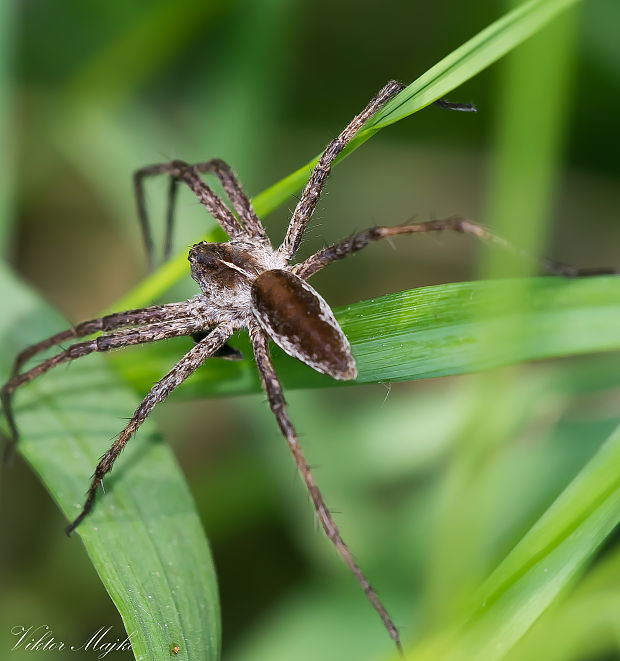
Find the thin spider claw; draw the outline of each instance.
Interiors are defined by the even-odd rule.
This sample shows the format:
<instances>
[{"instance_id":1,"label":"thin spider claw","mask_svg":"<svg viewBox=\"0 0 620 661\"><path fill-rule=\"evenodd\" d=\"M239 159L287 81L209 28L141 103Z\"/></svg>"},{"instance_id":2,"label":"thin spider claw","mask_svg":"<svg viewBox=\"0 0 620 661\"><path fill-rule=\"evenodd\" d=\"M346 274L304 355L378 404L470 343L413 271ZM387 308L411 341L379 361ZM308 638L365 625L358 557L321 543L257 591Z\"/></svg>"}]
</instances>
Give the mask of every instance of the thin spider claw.
<instances>
[{"instance_id":1,"label":"thin spider claw","mask_svg":"<svg viewBox=\"0 0 620 661\"><path fill-rule=\"evenodd\" d=\"M471 104L463 103L456 103L450 102L444 98L439 98L433 104L444 109L455 111L476 113L477 109L475 105Z\"/></svg>"},{"instance_id":2,"label":"thin spider claw","mask_svg":"<svg viewBox=\"0 0 620 661\"><path fill-rule=\"evenodd\" d=\"M153 255L153 248L149 222L146 210L143 187L143 179L148 176L159 174L168 174L174 178L185 182L198 198L203 205L231 238L242 238L245 234L242 226L232 213L210 187L203 181L199 170L193 166L181 160L174 160L169 162L143 167L134 174L135 189L138 213L144 239L148 254Z\"/></svg>"},{"instance_id":3,"label":"thin spider claw","mask_svg":"<svg viewBox=\"0 0 620 661\"><path fill-rule=\"evenodd\" d=\"M174 211L178 188L178 181L174 176L170 176L169 182L167 211L162 262L166 262L170 258L172 250L172 237L174 221Z\"/></svg>"},{"instance_id":4,"label":"thin spider claw","mask_svg":"<svg viewBox=\"0 0 620 661\"><path fill-rule=\"evenodd\" d=\"M65 528L65 533L69 538L75 530L83 521L91 511L94 504L95 497L94 493L91 497L91 493L90 490L82 510L78 516Z\"/></svg>"},{"instance_id":5,"label":"thin spider claw","mask_svg":"<svg viewBox=\"0 0 620 661\"><path fill-rule=\"evenodd\" d=\"M143 181L144 177L154 173L148 171L147 167L134 173L133 179L134 185L134 192L136 200L136 208L146 255L147 263L147 267L150 273L154 270L154 246L150 226L147 215Z\"/></svg>"},{"instance_id":6,"label":"thin spider claw","mask_svg":"<svg viewBox=\"0 0 620 661\"><path fill-rule=\"evenodd\" d=\"M303 235L311 219L330 172L332 163L340 154L366 122L382 108L393 98L403 90L405 86L396 81L390 81L370 102L363 111L352 120L347 126L327 147L312 171L310 178L293 213L285 238L278 250L289 259L293 257L299 247ZM443 108L465 112L476 112L476 107L470 104L452 103L441 97L433 103Z\"/></svg>"},{"instance_id":7,"label":"thin spider claw","mask_svg":"<svg viewBox=\"0 0 620 661\"><path fill-rule=\"evenodd\" d=\"M194 166L190 166L182 161L172 161L179 169L178 178L189 186L200 202L218 222L231 239L241 239L247 236L243 226L215 192L202 179L200 171Z\"/></svg>"},{"instance_id":8,"label":"thin spider claw","mask_svg":"<svg viewBox=\"0 0 620 661\"><path fill-rule=\"evenodd\" d=\"M546 259L542 261L549 274L556 275L560 275L569 278L584 278L605 275L618 275L620 271L613 267L602 267L582 268L576 267L552 260Z\"/></svg>"}]
</instances>

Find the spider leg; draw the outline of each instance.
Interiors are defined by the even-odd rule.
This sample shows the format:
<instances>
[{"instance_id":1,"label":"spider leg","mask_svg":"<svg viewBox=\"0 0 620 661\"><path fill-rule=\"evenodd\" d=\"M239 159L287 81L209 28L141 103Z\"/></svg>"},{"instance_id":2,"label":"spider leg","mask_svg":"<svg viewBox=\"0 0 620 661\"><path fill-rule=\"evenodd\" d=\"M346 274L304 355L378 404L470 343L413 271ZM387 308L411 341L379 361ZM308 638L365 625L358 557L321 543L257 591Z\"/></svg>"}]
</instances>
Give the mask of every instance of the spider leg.
<instances>
[{"instance_id":1,"label":"spider leg","mask_svg":"<svg viewBox=\"0 0 620 661\"><path fill-rule=\"evenodd\" d=\"M293 272L303 279L307 279L332 262L342 259L365 248L371 241L375 241L403 234L417 234L440 231L454 231L465 234L471 234L482 240L504 248L521 257L542 266L547 273L554 275L561 275L569 277L577 277L616 272L612 269L581 269L551 260L535 257L479 225L467 219L455 217L392 227L376 227L357 233L342 241L322 249L303 262L293 267Z\"/></svg>"},{"instance_id":2,"label":"spider leg","mask_svg":"<svg viewBox=\"0 0 620 661\"><path fill-rule=\"evenodd\" d=\"M349 549L344 541L316 483L299 443L296 431L289 417L281 385L272 363L268 345L268 338L256 321L250 324L250 335L257 365L263 385L267 394L270 407L295 459L299 471L307 487L323 529L362 587L368 599L380 616L383 623L400 652L402 653L399 633L390 616L367 579L355 561Z\"/></svg>"},{"instance_id":3,"label":"spider leg","mask_svg":"<svg viewBox=\"0 0 620 661\"><path fill-rule=\"evenodd\" d=\"M232 238L248 238L244 228L215 192L204 182L198 169L180 160L175 160L170 162L152 165L141 168L134 173L134 187L136 196L137 210L149 263L151 269L153 265L153 242L146 207L143 182L146 177L158 174L169 174L175 179L185 182L224 230ZM171 184L169 190L168 217L168 224L171 225L170 217L172 213L171 209L176 196L176 186ZM171 233L171 229L167 229L167 233Z\"/></svg>"},{"instance_id":4,"label":"spider leg","mask_svg":"<svg viewBox=\"0 0 620 661\"><path fill-rule=\"evenodd\" d=\"M225 191L237 214L242 221L247 231L253 238L257 238L267 245L270 245L270 241L250 201L239 182L238 178L232 168L226 163L220 159L213 159L206 162L196 164L195 166L200 172L207 173L212 173L217 176Z\"/></svg>"},{"instance_id":5,"label":"spider leg","mask_svg":"<svg viewBox=\"0 0 620 661\"><path fill-rule=\"evenodd\" d=\"M366 121L382 108L386 103L403 89L403 85L395 81L390 81L369 103L326 148L313 170L294 211L284 240L278 250L288 259L292 258L299 246L303 235L315 209L331 169L331 164L353 138Z\"/></svg>"},{"instance_id":6,"label":"spider leg","mask_svg":"<svg viewBox=\"0 0 620 661\"><path fill-rule=\"evenodd\" d=\"M231 324L226 323L215 327L207 337L197 344L158 382L151 389L136 410L128 424L123 430L108 451L103 455L96 468L81 512L78 516L65 530L69 536L89 513L94 504L97 491L104 477L112 468L114 463L129 440L135 433L157 404L162 401L197 369L231 337L234 328Z\"/></svg>"},{"instance_id":7,"label":"spider leg","mask_svg":"<svg viewBox=\"0 0 620 661\"><path fill-rule=\"evenodd\" d=\"M18 440L18 432L12 410L12 397L17 388L28 383L56 366L82 357L94 352L102 352L131 345L158 341L164 339L187 335L204 330L205 326L204 321L197 317L156 323L134 329L128 329L105 335L101 335L91 340L74 344L62 351L36 365L29 370L20 374L14 374L6 384L0 390L0 401L10 429L13 443L6 448L8 453Z\"/></svg>"},{"instance_id":8,"label":"spider leg","mask_svg":"<svg viewBox=\"0 0 620 661\"><path fill-rule=\"evenodd\" d=\"M163 262L167 261L170 258L172 250L172 238L174 222L174 213L178 189L178 181L174 176L170 176L169 182L167 210L163 253Z\"/></svg>"},{"instance_id":9,"label":"spider leg","mask_svg":"<svg viewBox=\"0 0 620 661\"><path fill-rule=\"evenodd\" d=\"M124 327L164 321L170 321L184 317L200 316L205 326L215 325L216 319L210 319L203 304L205 298L200 295L186 301L154 306L115 313L83 322L72 328L64 330L25 349L16 357L11 376L15 376L19 371L25 362L40 352L68 340L87 336L100 331L106 332Z\"/></svg>"},{"instance_id":10,"label":"spider leg","mask_svg":"<svg viewBox=\"0 0 620 661\"><path fill-rule=\"evenodd\" d=\"M269 239L249 199L245 193L236 175L230 166L220 159L213 159L206 162L201 162L194 165L201 173L212 173L216 175L223 187L238 216L243 222L250 235L259 239L267 245L271 245ZM171 255L172 234L174 219L174 208L178 183L178 179L171 175L169 191L165 240L163 260L167 261Z\"/></svg>"},{"instance_id":11,"label":"spider leg","mask_svg":"<svg viewBox=\"0 0 620 661\"><path fill-rule=\"evenodd\" d=\"M213 357L221 358L221 359L233 361L239 361L244 359L243 352L227 343L225 343L221 348L214 352ZM194 342L197 343L204 339L209 333L211 329L205 330L194 333L191 336Z\"/></svg>"},{"instance_id":12,"label":"spider leg","mask_svg":"<svg viewBox=\"0 0 620 661\"><path fill-rule=\"evenodd\" d=\"M149 266L152 270L154 262L154 249L151 231L147 213L144 191L144 178L159 174L170 174L164 246L164 261L170 256L174 218L174 209L179 181L185 181L201 202L214 217L231 238L247 238L248 234L269 245L269 240L248 198L244 192L232 168L220 159L213 159L209 161L191 165L179 160L144 167L134 172L134 186L138 213ZM214 173L222 185L242 223L236 218L215 193L202 179L199 173Z\"/></svg>"},{"instance_id":13,"label":"spider leg","mask_svg":"<svg viewBox=\"0 0 620 661\"><path fill-rule=\"evenodd\" d=\"M166 172L161 165L150 165L142 168L136 171L133 176L134 191L136 202L137 215L139 221L144 245L147 258L147 263L149 271L154 270L154 247L152 235L146 207L146 203L144 191L144 179L149 176ZM171 205L169 202L169 210Z\"/></svg>"}]
</instances>

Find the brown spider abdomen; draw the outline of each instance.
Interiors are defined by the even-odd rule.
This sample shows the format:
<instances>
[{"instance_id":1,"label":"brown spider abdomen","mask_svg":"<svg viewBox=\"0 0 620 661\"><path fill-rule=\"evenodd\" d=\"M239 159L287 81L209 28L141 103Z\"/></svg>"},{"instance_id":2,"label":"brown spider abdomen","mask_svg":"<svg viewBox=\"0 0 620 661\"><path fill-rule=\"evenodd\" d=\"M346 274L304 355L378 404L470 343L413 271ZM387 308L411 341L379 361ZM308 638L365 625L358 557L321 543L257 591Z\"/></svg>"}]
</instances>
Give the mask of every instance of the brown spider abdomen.
<instances>
[{"instance_id":1,"label":"brown spider abdomen","mask_svg":"<svg viewBox=\"0 0 620 661\"><path fill-rule=\"evenodd\" d=\"M355 379L357 375L355 361L352 355L350 345L327 303L310 285L289 271L281 270L269 270L264 272L253 281L251 292L252 306L255 317L274 342L290 355L297 358L320 372L327 374L338 380L348 380Z\"/></svg>"}]
</instances>

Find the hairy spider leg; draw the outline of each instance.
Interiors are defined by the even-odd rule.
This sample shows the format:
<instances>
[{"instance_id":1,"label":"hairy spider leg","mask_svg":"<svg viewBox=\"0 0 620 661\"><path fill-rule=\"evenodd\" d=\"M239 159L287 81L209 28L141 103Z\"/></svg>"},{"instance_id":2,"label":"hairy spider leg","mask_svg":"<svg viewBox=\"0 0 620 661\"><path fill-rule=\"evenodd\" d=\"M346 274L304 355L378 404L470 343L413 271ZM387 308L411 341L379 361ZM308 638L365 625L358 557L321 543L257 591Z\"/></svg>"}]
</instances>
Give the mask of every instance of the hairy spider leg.
<instances>
[{"instance_id":1,"label":"hairy spider leg","mask_svg":"<svg viewBox=\"0 0 620 661\"><path fill-rule=\"evenodd\" d=\"M266 245L271 245L270 241L261 222L256 213L252 205L250 200L243 189L235 173L231 167L221 159L211 159L211 160L195 164L195 166L201 173L213 173L217 176L223 187L238 216L243 222L246 229L253 238L259 239Z\"/></svg>"},{"instance_id":2,"label":"hairy spider leg","mask_svg":"<svg viewBox=\"0 0 620 661\"><path fill-rule=\"evenodd\" d=\"M481 240L501 247L524 259L542 267L549 275L560 275L568 277L578 277L616 273L614 269L609 268L593 269L582 269L551 260L536 257L483 227L465 218L454 217L398 226L380 226L361 231L342 241L324 248L292 268L293 272L303 279L307 279L332 262L342 259L363 249L371 242L403 234L418 234L443 231L453 231L474 236Z\"/></svg>"},{"instance_id":3,"label":"hairy spider leg","mask_svg":"<svg viewBox=\"0 0 620 661\"><path fill-rule=\"evenodd\" d=\"M398 81L390 81L346 127L327 147L314 167L291 218L285 238L278 249L287 259L291 259L297 250L307 226L310 221L331 169L331 165L368 119L378 112L389 100L405 88Z\"/></svg>"},{"instance_id":4,"label":"hairy spider leg","mask_svg":"<svg viewBox=\"0 0 620 661\"><path fill-rule=\"evenodd\" d=\"M162 258L162 263L167 261L170 258L172 250L172 245L175 209L178 190L178 179L171 175L169 178L168 199L167 204L164 243ZM152 254L149 258L149 267L152 268L153 257Z\"/></svg>"},{"instance_id":5,"label":"hairy spider leg","mask_svg":"<svg viewBox=\"0 0 620 661\"><path fill-rule=\"evenodd\" d=\"M18 439L18 432L12 410L12 396L17 388L30 382L56 366L82 357L94 352L103 352L136 344L153 342L168 338L191 335L204 330L205 326L204 320L197 317L186 317L178 319L156 323L132 329L128 329L105 335L101 335L91 340L73 344L66 349L41 362L25 372L13 375L0 391L0 401L10 429L11 435L10 442L6 449L6 457L10 455ZM91 328L88 334L96 331ZM127 319L127 312L123 317ZM61 333L53 337L58 338Z\"/></svg>"},{"instance_id":6,"label":"hairy spider leg","mask_svg":"<svg viewBox=\"0 0 620 661\"><path fill-rule=\"evenodd\" d=\"M266 245L271 246L270 241L251 203L232 168L221 159L211 159L211 160L194 164L193 166L203 173L212 173L217 176L243 225L247 228L252 236L260 240ZM169 188L163 260L165 261L170 257L172 248L172 237L174 221L174 210L179 179L171 175Z\"/></svg>"},{"instance_id":7,"label":"hairy spider leg","mask_svg":"<svg viewBox=\"0 0 620 661\"><path fill-rule=\"evenodd\" d=\"M138 215L140 222L150 267L153 263L153 242L147 215L143 184L143 179L147 176L158 174L169 174L174 178L185 181L201 202L230 237L239 239L247 236L240 222L216 194L202 179L199 171L185 162L178 160L173 161L144 167L134 173L134 185L136 196ZM177 195L173 194L172 203ZM176 192L176 185L173 190Z\"/></svg>"},{"instance_id":8,"label":"hairy spider leg","mask_svg":"<svg viewBox=\"0 0 620 661\"><path fill-rule=\"evenodd\" d=\"M268 400L271 409L294 457L298 469L307 488L321 524L327 536L361 585L368 599L377 612L398 649L402 653L399 633L388 612L357 563L343 539L316 483L298 440L297 432L289 416L281 384L272 363L269 348L268 337L257 322L251 322L249 328L255 359Z\"/></svg>"},{"instance_id":9,"label":"hairy spider leg","mask_svg":"<svg viewBox=\"0 0 620 661\"><path fill-rule=\"evenodd\" d=\"M111 314L83 322L74 327L62 331L24 349L16 358L12 369L11 378L18 373L25 362L40 352L59 344L67 340L83 337L102 331L106 332L112 330L142 324L176 320L188 316L196 316L190 311L195 309L194 305L202 303L203 296L199 295L187 301L158 305ZM210 321L206 315L205 311L201 309L200 313L206 324Z\"/></svg>"},{"instance_id":10,"label":"hairy spider leg","mask_svg":"<svg viewBox=\"0 0 620 661\"><path fill-rule=\"evenodd\" d=\"M219 158L193 165L177 160L143 167L134 173L134 187L138 214L150 269L154 266L154 246L146 206L144 191L144 178L159 174L169 174L170 178L164 247L164 260L170 256L174 218L174 211L179 181L184 180L231 238L247 238L247 234L261 240L265 245L270 245L264 229L232 168ZM197 173L212 173L218 178L243 225L234 216L212 189L203 182L200 176L196 177Z\"/></svg>"},{"instance_id":11,"label":"hairy spider leg","mask_svg":"<svg viewBox=\"0 0 620 661\"><path fill-rule=\"evenodd\" d=\"M146 206L144 191L144 178L159 174L170 174L163 257L164 262L170 257L172 246L172 237L174 221L174 211L178 188L178 167L182 162L172 161L143 167L134 173L134 185L137 209L150 270L154 265L154 246ZM222 185L239 218L252 237L259 238L266 245L270 245L270 241L259 218L232 168L224 161L216 158L190 166L183 163L185 167L193 167L202 173L214 173ZM356 117L340 136L330 144L325 153L339 140L346 140L329 161L331 163L367 119L378 111L387 101L405 87L392 80L370 103L368 107ZM476 109L472 104L452 103L442 98L433 103L445 109L475 113ZM302 234L314 210L316 199L301 230ZM383 100L382 96L388 88L393 88L391 96ZM324 184L324 179L317 191L317 200ZM302 195L302 201L308 189L309 183ZM232 237L230 231L223 225L224 230ZM215 217L222 225L222 219Z\"/></svg>"},{"instance_id":12,"label":"hairy spider leg","mask_svg":"<svg viewBox=\"0 0 620 661\"><path fill-rule=\"evenodd\" d=\"M229 323L224 323L214 328L209 335L198 343L159 381L154 385L138 407L127 425L119 435L108 451L103 456L97 465L82 510L78 516L66 529L67 536L71 534L90 512L94 504L97 491L104 477L112 468L114 463L129 440L135 433L157 404L166 399L171 392L175 389L203 364L207 359L229 339L235 327Z\"/></svg>"}]
</instances>

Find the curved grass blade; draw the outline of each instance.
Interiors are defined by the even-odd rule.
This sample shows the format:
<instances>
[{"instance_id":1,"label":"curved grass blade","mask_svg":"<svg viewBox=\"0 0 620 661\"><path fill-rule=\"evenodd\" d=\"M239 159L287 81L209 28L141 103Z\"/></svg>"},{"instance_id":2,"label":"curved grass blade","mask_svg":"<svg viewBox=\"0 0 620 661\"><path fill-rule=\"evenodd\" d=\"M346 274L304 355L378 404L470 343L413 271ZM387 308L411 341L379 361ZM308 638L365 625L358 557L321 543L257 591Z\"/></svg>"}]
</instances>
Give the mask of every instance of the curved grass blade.
<instances>
[{"instance_id":1,"label":"curved grass blade","mask_svg":"<svg viewBox=\"0 0 620 661\"><path fill-rule=\"evenodd\" d=\"M99 498L94 510L67 543L77 544L80 537L100 577L123 618L137 660L168 658L171 642L180 644L178 659L218 659L220 642L220 619L215 573L208 544L186 483L172 453L148 420L126 449L106 484L106 495ZM69 520L78 514L95 465L138 403L135 395L114 375L101 356L94 355L72 363L68 368L55 370L17 392L15 412L22 436L18 449L40 478ZM67 325L4 268L0 268L5 313L0 321L2 381L9 374L10 362L20 348Z\"/></svg>"},{"instance_id":2,"label":"curved grass blade","mask_svg":"<svg viewBox=\"0 0 620 661\"><path fill-rule=\"evenodd\" d=\"M408 659L442 658L446 661L458 661L475 658L484 661L495 661L503 658L557 597L571 586L600 546L620 522L620 428L618 428L598 452L523 538L485 583L477 596L477 602L468 621L446 645L446 639L410 652Z\"/></svg>"},{"instance_id":3,"label":"curved grass blade","mask_svg":"<svg viewBox=\"0 0 620 661\"><path fill-rule=\"evenodd\" d=\"M451 53L426 72L393 99L369 121L366 131L379 129L389 125L425 107L454 89L496 61L543 27L560 12L575 4L577 0L529 0L497 20Z\"/></svg>"},{"instance_id":4,"label":"curved grass blade","mask_svg":"<svg viewBox=\"0 0 620 661\"><path fill-rule=\"evenodd\" d=\"M358 364L358 383L408 380L469 373L520 362L620 349L620 279L612 275L592 278L570 279L552 277L456 283L420 288L357 303L334 311L350 342ZM253 354L244 338L236 338L231 342L239 347L247 358L244 362L210 361L179 389L177 396L185 397L258 391L260 387L256 371L249 357ZM140 392L144 392L170 362L183 353L189 340L183 339L125 350L111 358L128 381ZM316 372L274 348L276 367L287 387L335 386L333 380ZM522 295L527 292L522 308L515 308L513 299ZM505 338L509 333L511 342L491 342L490 338Z\"/></svg>"},{"instance_id":5,"label":"curved grass blade","mask_svg":"<svg viewBox=\"0 0 620 661\"><path fill-rule=\"evenodd\" d=\"M369 139L382 128L402 119L442 97L493 63L545 25L555 16L579 0L530 0L493 23L442 60L406 88L371 119L368 126L360 132L335 162L337 163ZM252 202L259 216L264 217L277 208L306 184L312 168L318 160L318 156L255 197ZM141 286L151 294L160 295L170 286L170 282L179 280L185 275L187 255L185 251L176 256L161 270L148 277ZM141 291L137 289L122 299L127 307L138 307L151 302L141 296ZM204 238L199 236L196 242Z\"/></svg>"}]
</instances>

